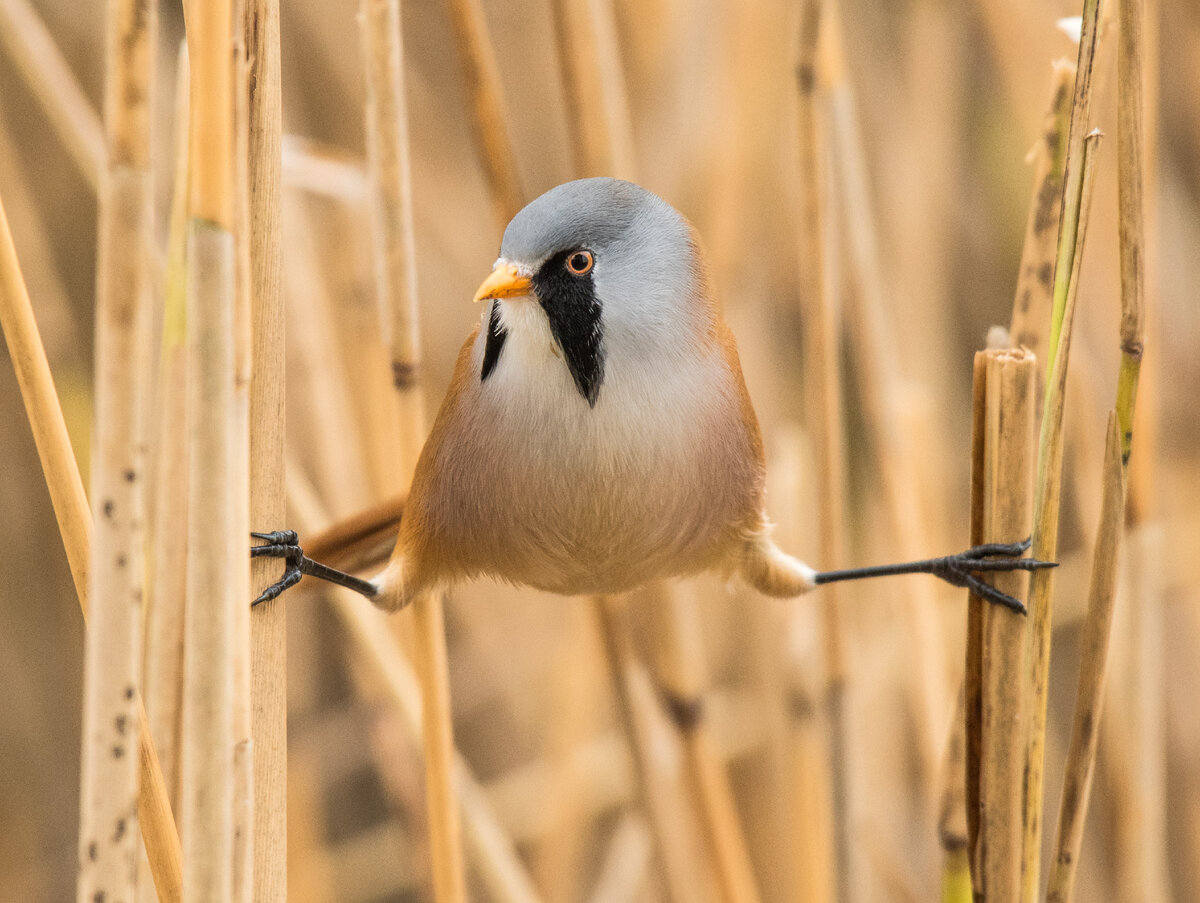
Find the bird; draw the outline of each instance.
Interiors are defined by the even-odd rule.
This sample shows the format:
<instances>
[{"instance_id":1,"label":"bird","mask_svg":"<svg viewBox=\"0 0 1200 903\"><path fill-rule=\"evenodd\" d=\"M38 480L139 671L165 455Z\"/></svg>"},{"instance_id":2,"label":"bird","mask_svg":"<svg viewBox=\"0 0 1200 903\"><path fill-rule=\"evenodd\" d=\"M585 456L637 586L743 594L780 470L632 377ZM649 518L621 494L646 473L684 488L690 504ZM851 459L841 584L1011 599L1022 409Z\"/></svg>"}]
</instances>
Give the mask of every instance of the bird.
<instances>
[{"instance_id":1,"label":"bird","mask_svg":"<svg viewBox=\"0 0 1200 903\"><path fill-rule=\"evenodd\" d=\"M1034 570L1054 564L1022 557L1030 542L988 544L954 555L895 565L819 572L777 546L766 510L764 445L732 332L723 317L700 237L685 217L659 196L628 181L601 177L566 182L537 197L515 215L504 231L498 258L473 298L484 306L478 323L458 354L448 389L417 462L391 554L382 572L367 580L336 570L305 556L294 531L255 532L251 555L285 558L285 574L253 603L274 599L307 573L352 588L390 612L467 580L490 578L566 596L623 593L648 582L709 572L745 582L766 596L786 598L807 593L822 583L902 573L927 572L1020 612L1024 605L981 580L982 571Z\"/></svg>"}]
</instances>

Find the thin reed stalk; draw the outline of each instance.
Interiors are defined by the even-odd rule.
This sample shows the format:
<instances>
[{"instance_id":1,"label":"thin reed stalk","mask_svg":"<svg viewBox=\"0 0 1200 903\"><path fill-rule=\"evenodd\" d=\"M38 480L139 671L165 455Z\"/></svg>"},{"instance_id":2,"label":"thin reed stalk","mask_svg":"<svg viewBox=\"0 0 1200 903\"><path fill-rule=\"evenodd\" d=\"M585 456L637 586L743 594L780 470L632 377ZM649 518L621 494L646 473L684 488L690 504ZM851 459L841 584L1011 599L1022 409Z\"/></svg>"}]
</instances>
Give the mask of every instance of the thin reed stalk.
<instances>
[{"instance_id":1,"label":"thin reed stalk","mask_svg":"<svg viewBox=\"0 0 1200 903\"><path fill-rule=\"evenodd\" d=\"M674 817L670 799L674 782L661 756L656 754L658 740L653 720L655 701L648 676L634 654L626 599L616 596L594 596L591 600L597 630L603 645L603 652L613 689L621 731L629 745L635 776L635 800L646 814L662 865L667 898L675 903L692 903L702 891L702 880L707 877L693 857Z\"/></svg>"},{"instance_id":2,"label":"thin reed stalk","mask_svg":"<svg viewBox=\"0 0 1200 903\"><path fill-rule=\"evenodd\" d=\"M26 0L5 0L0 6L0 43L37 99L63 144L93 191L99 192L107 154L104 127L74 74L70 65L32 5Z\"/></svg>"},{"instance_id":3,"label":"thin reed stalk","mask_svg":"<svg viewBox=\"0 0 1200 903\"><path fill-rule=\"evenodd\" d=\"M818 53L823 13L820 0L805 0L800 11L800 42L797 67L799 132L799 167L802 186L800 221L800 258L803 262L800 299L806 322L804 337L804 376L807 418L816 448L815 461L822 477L818 485L818 510L822 527L818 541L819 562L828 569L845 560L845 453L841 418L842 402L838 360L840 325L831 263L836 259L828 219L824 87L818 83ZM830 728L829 755L832 782L837 898L847 900L850 886L849 863L847 752L849 740L843 702L847 677L842 624L838 605L841 589L828 585L821 590L821 609L826 673L823 704L827 708Z\"/></svg>"},{"instance_id":4,"label":"thin reed stalk","mask_svg":"<svg viewBox=\"0 0 1200 903\"><path fill-rule=\"evenodd\" d=\"M631 180L635 178L636 164L631 123L613 7L610 0L553 0L551 5L557 43L560 74L570 113L567 117L574 162L576 177L609 176Z\"/></svg>"},{"instance_id":5,"label":"thin reed stalk","mask_svg":"<svg viewBox=\"0 0 1200 903\"><path fill-rule=\"evenodd\" d=\"M284 312L281 285L281 94L279 0L246 0L241 26L248 68L248 221L252 373L249 389L249 491L250 521L256 530L270 531L282 527L285 516L284 463ZM254 810L254 867L253 898L260 903L282 902L287 898L287 762L286 606L278 601L257 606L250 621ZM256 597L278 574L265 558L251 566L251 595Z\"/></svg>"},{"instance_id":6,"label":"thin reed stalk","mask_svg":"<svg viewBox=\"0 0 1200 903\"><path fill-rule=\"evenodd\" d=\"M20 271L6 214L0 201L0 323L12 358L83 615L88 616L89 567L91 558L92 522L90 511L23 278ZM136 712L140 754L138 770L138 820L155 885L162 903L175 903L182 898L181 850L167 789L151 737L145 710L138 694Z\"/></svg>"},{"instance_id":7,"label":"thin reed stalk","mask_svg":"<svg viewBox=\"0 0 1200 903\"><path fill-rule=\"evenodd\" d=\"M157 18L154 7L145 0L113 0L108 6L106 35L105 130L107 164L100 182L96 294L95 389L95 426L91 484L94 530L89 574L90 626L86 643L80 810L78 900L129 899L135 895L138 755L130 743L138 715L138 688L141 681L143 580L142 552L144 467L141 418L143 386L139 385L151 296L144 250L153 232L150 130Z\"/></svg>"},{"instance_id":8,"label":"thin reed stalk","mask_svg":"<svg viewBox=\"0 0 1200 903\"><path fill-rule=\"evenodd\" d=\"M381 302L390 317L393 382L400 411L401 439L398 450L400 471L408 485L426 432L424 396L421 385L419 319L408 127L404 85L402 33L398 0L363 0L362 13L367 81L367 141L372 181L372 228L377 288ZM415 602L412 615L415 634L415 661L421 678L427 797L435 896L438 903L459 903L466 900L466 883L458 809L454 802L454 745L442 596L434 594Z\"/></svg>"},{"instance_id":9,"label":"thin reed stalk","mask_svg":"<svg viewBox=\"0 0 1200 903\"><path fill-rule=\"evenodd\" d=\"M360 658L375 677L385 696L396 708L413 737L424 744L423 689L413 668L405 657L385 614L363 605L361 599L348 592L335 591L330 595L334 612L342 623ZM492 896L501 903L538 903L540 897L491 807L487 797L464 758L455 751L453 790L464 822L464 836L479 876ZM299 528L305 532L325 519L314 494L303 492L304 480L292 478L289 482L289 503L299 521Z\"/></svg>"},{"instance_id":10,"label":"thin reed stalk","mask_svg":"<svg viewBox=\"0 0 1200 903\"><path fill-rule=\"evenodd\" d=\"M1116 594L1116 579L1124 521L1125 479L1118 418L1114 410L1108 422L1102 494L1102 515L1094 549L1088 599L1088 614L1084 622L1080 671L1055 842L1046 899L1048 903L1069 903L1072 899L1097 752L1107 670L1108 652Z\"/></svg>"},{"instance_id":11,"label":"thin reed stalk","mask_svg":"<svg viewBox=\"0 0 1200 903\"><path fill-rule=\"evenodd\" d=\"M970 603L977 628L971 632L971 642L978 645L968 653L969 666L976 670L971 681L978 686L979 713L968 724L968 732L978 732L973 744L978 750L978 831L973 850L972 873L976 901L1015 902L1020 898L1021 880L1023 803L1020 791L1025 769L1025 683L1012 677L1020 674L1027 622L1023 616L973 596ZM1036 357L1024 351L995 349L978 353L974 376L984 384L975 388L974 397L985 406L973 420L982 433L973 439L973 504L982 503L982 512L972 512L972 521L980 525L982 542L1009 542L1013 536L1026 536L1029 528ZM993 575L994 586L1018 599L1024 595L1026 576L1020 571Z\"/></svg>"},{"instance_id":12,"label":"thin reed stalk","mask_svg":"<svg viewBox=\"0 0 1200 903\"><path fill-rule=\"evenodd\" d=\"M911 388L898 362L894 308L887 289L876 233L876 219L871 202L871 189L855 97L846 66L840 7L831 3L828 12L828 52L823 55L823 73L830 97L830 134L838 186L848 222L845 230L851 277L858 291L849 291L847 325L864 417L874 464L883 493L896 560L917 560L929 554L931 531L923 512L918 475L918 433L905 416L905 398ZM937 748L944 730L945 708L944 688L946 665L933 585L929 580L906 583L900 619L908 648L921 651L906 671L909 698L916 724L920 774L931 807L934 801Z\"/></svg>"},{"instance_id":13,"label":"thin reed stalk","mask_svg":"<svg viewBox=\"0 0 1200 903\"><path fill-rule=\"evenodd\" d=\"M186 595L188 460L187 447L187 327L186 323L188 151L187 97L189 86L186 47L181 47L177 66L175 175L169 225L166 276L157 386L154 493L155 500L147 544L149 550L144 692L152 733L156 738L173 804L179 805L181 780L180 762L184 657L183 646Z\"/></svg>"},{"instance_id":14,"label":"thin reed stalk","mask_svg":"<svg viewBox=\"0 0 1200 903\"><path fill-rule=\"evenodd\" d=\"M1068 261L1072 271L1065 283L1067 288L1060 315L1057 297L1059 278L1055 276L1055 315L1048 352L1054 361L1047 384L1039 436L1032 555L1042 560L1054 560L1056 555L1063 452L1062 427L1066 379L1078 281L1090 204L1095 152L1102 135L1093 131L1082 144L1077 167L1080 171L1079 195L1065 194L1063 229L1069 224L1075 229L1069 240L1074 255L1065 262L1061 248L1069 239L1060 239L1059 267ZM1045 744L1054 569L1035 570L1030 578L1029 607L1032 622L1025 664L1030 696L1027 765L1024 792L1025 803L1022 901L1035 901L1039 884ZM1071 192L1072 154L1069 150L1065 191Z\"/></svg>"},{"instance_id":15,"label":"thin reed stalk","mask_svg":"<svg viewBox=\"0 0 1200 903\"><path fill-rule=\"evenodd\" d=\"M502 227L519 211L525 201L518 171L511 132L506 112L499 66L494 47L488 36L486 21L480 0L448 0L448 10L454 31L465 83L471 100L474 126L499 223Z\"/></svg>"},{"instance_id":16,"label":"thin reed stalk","mask_svg":"<svg viewBox=\"0 0 1200 903\"><path fill-rule=\"evenodd\" d=\"M721 894L726 903L758 903L759 895L729 777L714 748L710 723L705 711L704 692L706 682L695 599L685 597L680 587L664 583L660 588L661 597L654 606L656 651L655 674L666 696L667 708L683 745L688 778L699 812Z\"/></svg>"},{"instance_id":17,"label":"thin reed stalk","mask_svg":"<svg viewBox=\"0 0 1200 903\"><path fill-rule=\"evenodd\" d=\"M422 370L408 119L406 106L401 22L398 0L362 0L361 15L367 90L366 135L371 187L370 206L376 292L390 328L392 375L400 411L401 434L396 465L402 477L401 485L408 485L425 437L425 399L421 390Z\"/></svg>"},{"instance_id":18,"label":"thin reed stalk","mask_svg":"<svg viewBox=\"0 0 1200 903\"><path fill-rule=\"evenodd\" d=\"M647 827L638 815L626 813L618 823L612 834L596 883L587 903L630 903L641 898L643 888L646 884L648 869L652 856L652 841Z\"/></svg>"},{"instance_id":19,"label":"thin reed stalk","mask_svg":"<svg viewBox=\"0 0 1200 903\"><path fill-rule=\"evenodd\" d=\"M190 4L185 9L192 77L189 113L191 122L188 263L189 469L187 607L185 634L185 669L183 831L186 897L198 899L225 899L240 893L234 882L247 879L244 868L235 866L235 798L239 782L235 709L242 709L239 659L247 647L249 570L245 546L247 509L238 492L246 486L245 410L239 405L238 372L237 251L234 240L236 194L233 25L231 0Z\"/></svg>"}]
</instances>

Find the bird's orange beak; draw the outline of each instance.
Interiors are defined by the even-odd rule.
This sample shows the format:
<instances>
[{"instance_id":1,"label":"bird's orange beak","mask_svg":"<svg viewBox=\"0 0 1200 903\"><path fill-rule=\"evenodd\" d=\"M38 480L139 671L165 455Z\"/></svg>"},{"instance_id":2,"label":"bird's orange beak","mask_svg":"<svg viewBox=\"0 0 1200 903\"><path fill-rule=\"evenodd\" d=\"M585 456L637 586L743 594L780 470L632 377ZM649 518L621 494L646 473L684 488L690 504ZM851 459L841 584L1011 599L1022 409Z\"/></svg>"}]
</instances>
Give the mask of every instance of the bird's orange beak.
<instances>
[{"instance_id":1,"label":"bird's orange beak","mask_svg":"<svg viewBox=\"0 0 1200 903\"><path fill-rule=\"evenodd\" d=\"M529 295L532 291L532 285L531 280L520 272L516 265L508 263L498 263L490 274L479 287L474 297L475 302L507 297L513 297Z\"/></svg>"}]
</instances>

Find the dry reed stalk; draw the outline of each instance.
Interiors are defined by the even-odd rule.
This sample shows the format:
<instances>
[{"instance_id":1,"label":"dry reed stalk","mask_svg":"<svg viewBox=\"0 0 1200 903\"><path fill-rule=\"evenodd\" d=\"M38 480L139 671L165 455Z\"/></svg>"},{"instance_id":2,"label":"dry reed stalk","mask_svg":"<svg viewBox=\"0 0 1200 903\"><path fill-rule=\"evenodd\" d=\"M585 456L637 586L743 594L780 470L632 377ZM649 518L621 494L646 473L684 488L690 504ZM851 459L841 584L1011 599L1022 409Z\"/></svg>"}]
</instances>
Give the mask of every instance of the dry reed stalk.
<instances>
[{"instance_id":1,"label":"dry reed stalk","mask_svg":"<svg viewBox=\"0 0 1200 903\"><path fill-rule=\"evenodd\" d=\"M284 135L281 142L283 183L285 187L336 200L353 207L364 203L368 195L367 175L363 161L355 155L294 135Z\"/></svg>"},{"instance_id":2,"label":"dry reed stalk","mask_svg":"<svg viewBox=\"0 0 1200 903\"><path fill-rule=\"evenodd\" d=\"M334 591L330 597L333 607L360 655L360 659L374 675L385 696L395 706L412 736L420 743L424 743L423 689L389 625L389 616L362 603L362 599L347 591ZM477 869L489 892L499 903L538 903L539 897L513 846L492 810L486 795L463 757L455 752L453 789L463 816L464 834ZM315 493L308 489L301 473L293 470L288 482L289 503L303 533L325 519Z\"/></svg>"},{"instance_id":3,"label":"dry reed stalk","mask_svg":"<svg viewBox=\"0 0 1200 903\"><path fill-rule=\"evenodd\" d=\"M1042 134L1031 153L1034 159L1033 189L1009 330L1014 347L1026 347L1038 355L1044 354L1049 331L1054 271L1066 155L1069 103L1076 65L1064 59L1054 63L1051 82L1051 101L1042 122ZM1039 398L1042 382L1039 378Z\"/></svg>"},{"instance_id":4,"label":"dry reed stalk","mask_svg":"<svg viewBox=\"0 0 1200 903\"><path fill-rule=\"evenodd\" d=\"M29 298L18 264L6 215L0 202L0 322L15 369L83 614L87 618L92 519ZM159 898L166 903L174 903L182 898L180 844L162 771L147 724L147 717L139 695L136 710L140 757L138 776L138 821Z\"/></svg>"},{"instance_id":5,"label":"dry reed stalk","mask_svg":"<svg viewBox=\"0 0 1200 903\"><path fill-rule=\"evenodd\" d=\"M840 325L834 293L836 282L830 270L835 257L827 214L824 86L818 86L818 50L822 12L820 0L802 2L798 63L799 167L802 185L800 240L800 258L803 262L800 299L807 324L804 335L804 381L807 391L807 417L817 451L815 458L821 477L818 490L818 509L822 525L818 545L819 560L825 568L835 567L845 559L845 456L841 419L842 406L838 362ZM826 672L823 704L827 709L830 729L829 758L832 780L837 896L847 900L849 891L848 784L846 758L849 741L844 709L844 697L847 675L841 621L838 609L839 587L822 587L822 626Z\"/></svg>"},{"instance_id":6,"label":"dry reed stalk","mask_svg":"<svg viewBox=\"0 0 1200 903\"><path fill-rule=\"evenodd\" d=\"M506 113L500 71L493 45L488 36L485 17L480 0L449 0L448 9L454 30L466 88L471 100L475 132L500 225L504 226L524 205L524 196L519 177L513 142Z\"/></svg>"},{"instance_id":7,"label":"dry reed stalk","mask_svg":"<svg viewBox=\"0 0 1200 903\"><path fill-rule=\"evenodd\" d=\"M233 24L231 0L185 6L188 45L191 65L188 260L189 481L187 593L183 749L183 840L185 856L185 896L198 899L226 899L241 892L233 883L247 878L240 844L235 847L235 798L239 782L235 708L241 710L238 660L247 648L249 569L245 547L247 509L238 492L246 487L245 411L239 403L238 370L237 253L234 238L236 196Z\"/></svg>"},{"instance_id":8,"label":"dry reed stalk","mask_svg":"<svg viewBox=\"0 0 1200 903\"><path fill-rule=\"evenodd\" d=\"M634 180L636 168L631 119L621 66L621 55L611 0L552 0L552 11L558 50L560 74L570 113L567 122L571 137L575 176L579 177L608 176Z\"/></svg>"},{"instance_id":9,"label":"dry reed stalk","mask_svg":"<svg viewBox=\"0 0 1200 903\"><path fill-rule=\"evenodd\" d=\"M66 59L35 10L27 0L4 0L0 5L0 43L37 99L79 170L94 191L99 191L106 155L104 128Z\"/></svg>"},{"instance_id":10,"label":"dry reed stalk","mask_svg":"<svg viewBox=\"0 0 1200 903\"><path fill-rule=\"evenodd\" d=\"M1055 844L1046 899L1048 903L1071 903L1097 751L1107 669L1108 648L1116 596L1116 578L1124 519L1125 483L1117 415L1114 410L1109 419L1102 496L1102 515L1093 555L1087 618L1084 622L1080 671Z\"/></svg>"},{"instance_id":11,"label":"dry reed stalk","mask_svg":"<svg viewBox=\"0 0 1200 903\"><path fill-rule=\"evenodd\" d=\"M897 359L896 328L878 247L865 152L859 128L856 99L846 69L839 7L831 6L827 15L828 36L822 61L823 83L829 86L832 142L842 200L848 222L846 233L852 276L858 291L848 293L848 324L864 418L890 524L888 532L895 540L895 561L917 560L928 554L932 538L929 526L922 514L916 436L904 419L904 399L909 387ZM936 793L937 749L944 731L946 662L932 582L909 582L900 616L907 644L916 660L906 671L910 701L916 723L918 755L928 802L932 807Z\"/></svg>"},{"instance_id":12,"label":"dry reed stalk","mask_svg":"<svg viewBox=\"0 0 1200 903\"><path fill-rule=\"evenodd\" d=\"M426 431L420 362L419 318L408 126L404 86L402 33L398 0L362 0L362 13L367 81L367 141L372 181L372 232L378 295L390 317L393 382L400 411L399 469L405 485L410 481ZM435 594L415 602L412 615L415 638L415 663L421 677L427 799L435 895L438 903L459 903L467 898L459 816L454 793L454 745L442 596Z\"/></svg>"},{"instance_id":13,"label":"dry reed stalk","mask_svg":"<svg viewBox=\"0 0 1200 903\"><path fill-rule=\"evenodd\" d=\"M1023 802L1021 792L1027 746L1024 734L1025 684L1013 676L1021 673L1026 624L1023 616L972 596L971 604L977 625L973 631L969 665L973 668L972 683L978 686L978 714L967 727L978 734L973 744L978 750L978 829L972 853L972 875L976 899L1012 903L1020 898L1021 882ZM985 408L975 414L975 425L983 431L973 439L973 504L982 501L982 511L972 513L972 523L980 523L982 542L1009 542L1013 536L1027 536L1029 526L1036 357L1022 350L990 350L979 353L974 375L984 383L975 389L975 397ZM993 582L1000 590L1020 599L1026 578L1022 571L994 575Z\"/></svg>"},{"instance_id":14,"label":"dry reed stalk","mask_svg":"<svg viewBox=\"0 0 1200 903\"><path fill-rule=\"evenodd\" d=\"M412 206L412 187L401 24L398 0L362 0L361 15L367 90L366 133L370 178L371 229L377 297L390 325L392 375L400 411L401 434L396 465L403 485L408 486L426 432L420 341L415 240Z\"/></svg>"},{"instance_id":15,"label":"dry reed stalk","mask_svg":"<svg viewBox=\"0 0 1200 903\"><path fill-rule=\"evenodd\" d=\"M189 87L186 47L182 47L178 57L176 96L176 134L174 186L169 226L163 321L157 381L154 493L156 497L148 535L150 592L147 597L144 697L173 804L178 806L180 799L180 758L183 676L183 635L186 600L187 520L187 394L186 257L188 170L187 96Z\"/></svg>"},{"instance_id":16,"label":"dry reed stalk","mask_svg":"<svg viewBox=\"0 0 1200 903\"><path fill-rule=\"evenodd\" d=\"M695 598L685 598L680 587L664 583L659 587L660 597L654 606L655 675L664 693L666 706L683 745L688 778L697 806L722 896L726 903L758 903L759 895L729 777L714 748L709 720L706 716L704 693L706 681Z\"/></svg>"},{"instance_id":17,"label":"dry reed stalk","mask_svg":"<svg viewBox=\"0 0 1200 903\"><path fill-rule=\"evenodd\" d=\"M635 800L647 817L662 866L667 898L675 903L693 903L702 892L705 870L693 857L675 822L669 796L673 791L674 779L658 750L653 713L656 702L648 677L634 653L626 599L622 597L596 596L591 599L597 630L603 644L603 652L613 688L621 730L628 743L635 776Z\"/></svg>"},{"instance_id":18,"label":"dry reed stalk","mask_svg":"<svg viewBox=\"0 0 1200 903\"><path fill-rule=\"evenodd\" d=\"M246 0L242 31L249 68L248 117L248 231L251 287L252 375L249 391L249 491L250 521L256 530L271 530L282 525L285 517L284 462L284 313L281 286L281 100L279 0ZM286 606L278 601L257 606L250 621L254 812L254 900L265 903L287 899L287 769ZM273 579L278 567L261 558L251 570L251 596L257 596Z\"/></svg>"},{"instance_id":19,"label":"dry reed stalk","mask_svg":"<svg viewBox=\"0 0 1200 903\"><path fill-rule=\"evenodd\" d=\"M1094 158L1101 136L1098 131L1081 138L1076 152L1077 113L1079 129L1086 123L1087 99L1080 100L1080 91L1088 94L1085 73L1090 71L1090 58L1083 60L1086 40L1082 46L1064 188L1052 326L1047 351L1051 360L1039 436L1032 555L1042 560L1055 560L1062 477L1062 425L1066 379L1075 304L1091 195ZM1025 803L1022 901L1036 900L1040 877L1045 741L1052 617L1053 568L1034 571L1030 578L1029 605L1032 621L1026 658L1026 679L1029 684L1029 723ZM1058 270L1068 266L1070 274L1060 277Z\"/></svg>"},{"instance_id":20,"label":"dry reed stalk","mask_svg":"<svg viewBox=\"0 0 1200 903\"><path fill-rule=\"evenodd\" d=\"M142 648L144 469L141 412L143 386L139 385L151 296L144 250L153 233L150 129L157 16L147 0L114 0L108 4L106 36L105 125L107 164L100 181L99 226L96 287L95 412L92 489L93 535L88 595L92 611L86 645L77 900L133 897L137 870L138 755L129 743L137 720Z\"/></svg>"},{"instance_id":21,"label":"dry reed stalk","mask_svg":"<svg viewBox=\"0 0 1200 903\"><path fill-rule=\"evenodd\" d=\"M648 868L652 858L653 845L648 828L640 817L631 813L626 813L614 829L595 884L587 903L632 903L639 899L646 881Z\"/></svg>"}]
</instances>

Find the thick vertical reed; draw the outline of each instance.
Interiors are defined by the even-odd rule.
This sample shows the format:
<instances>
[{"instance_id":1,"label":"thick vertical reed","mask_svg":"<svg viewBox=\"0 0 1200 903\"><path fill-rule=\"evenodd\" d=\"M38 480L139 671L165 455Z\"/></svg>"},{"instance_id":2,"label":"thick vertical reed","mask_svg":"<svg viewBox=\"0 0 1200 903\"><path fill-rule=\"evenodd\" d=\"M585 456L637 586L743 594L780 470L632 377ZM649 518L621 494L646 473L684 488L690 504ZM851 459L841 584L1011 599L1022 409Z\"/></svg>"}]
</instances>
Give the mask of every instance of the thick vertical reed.
<instances>
[{"instance_id":1,"label":"thick vertical reed","mask_svg":"<svg viewBox=\"0 0 1200 903\"><path fill-rule=\"evenodd\" d=\"M144 250L152 234L151 101L154 90L154 53L157 19L154 6L146 0L113 0L109 3L106 33L105 134L108 161L100 181L99 244L97 256L95 370L95 421L92 487L93 536L88 595L91 611L85 661L79 849L80 861L77 900L130 899L134 894L137 854L137 833L139 686L141 677L143 569L142 562L144 460L140 418L142 389L137 380L144 354L151 288Z\"/></svg>"},{"instance_id":2,"label":"thick vertical reed","mask_svg":"<svg viewBox=\"0 0 1200 903\"><path fill-rule=\"evenodd\" d=\"M1020 674L1027 626L1024 616L972 596L971 600L973 625L968 656L972 684L978 687L978 708L968 725L978 752L978 766L971 777L978 781L978 827L973 852L972 872L976 901L1015 903L1020 899L1023 807L1021 789L1025 768L1025 683L1013 677ZM1035 371L1036 357L1021 350L990 350L978 354L974 377L983 381L982 391L977 385L973 397L985 407L975 415L976 428L983 431L973 440L973 505L982 504L982 512L972 512L972 521L980 521L982 542L1010 542L1012 537L1028 535L1030 520ZM1017 599L1024 596L1026 575L1020 571L993 575L992 584Z\"/></svg>"},{"instance_id":3,"label":"thick vertical reed","mask_svg":"<svg viewBox=\"0 0 1200 903\"><path fill-rule=\"evenodd\" d=\"M248 118L248 214L251 304L250 463L250 519L254 529L266 531L282 528L285 512L283 451L284 443L284 315L281 282L280 218L281 214L281 97L279 0L245 0L244 19L241 25L249 69ZM286 605L278 600L258 606L251 615L251 686L254 769L254 899L260 903L282 903L287 896L286 827L287 754L286 745ZM261 558L252 566L251 595L256 597L274 578L279 567Z\"/></svg>"},{"instance_id":4,"label":"thick vertical reed","mask_svg":"<svg viewBox=\"0 0 1200 903\"><path fill-rule=\"evenodd\" d=\"M189 110L191 124L187 302L190 445L187 592L183 750L183 832L186 897L207 900L234 898L234 795L237 789L234 710L238 706L238 658L246 639L239 631L249 626L237 609L250 601L244 507L234 494L245 485L246 449L235 389L236 347L236 252L234 240L235 148L233 21L231 0L190 4L185 9L192 78Z\"/></svg>"}]
</instances>

